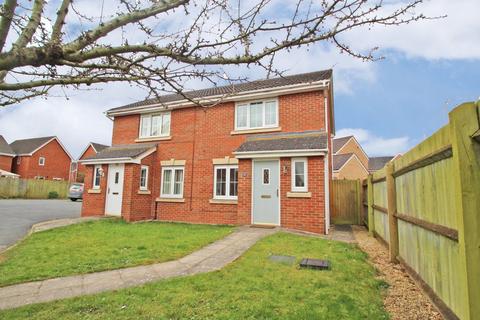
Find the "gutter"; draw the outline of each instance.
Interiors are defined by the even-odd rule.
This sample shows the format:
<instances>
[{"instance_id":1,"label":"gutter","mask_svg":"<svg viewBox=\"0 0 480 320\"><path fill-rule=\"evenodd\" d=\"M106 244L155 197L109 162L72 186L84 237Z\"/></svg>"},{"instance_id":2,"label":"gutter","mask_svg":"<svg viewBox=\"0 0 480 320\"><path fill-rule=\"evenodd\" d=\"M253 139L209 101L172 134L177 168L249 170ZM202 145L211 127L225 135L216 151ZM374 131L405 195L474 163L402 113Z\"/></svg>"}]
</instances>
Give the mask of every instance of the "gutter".
<instances>
[{"instance_id":1,"label":"gutter","mask_svg":"<svg viewBox=\"0 0 480 320\"><path fill-rule=\"evenodd\" d=\"M282 157L288 157L311 156L324 156L328 153L328 149L304 149L302 150L282 150L260 151L233 152L233 153L237 159L265 158Z\"/></svg>"}]
</instances>

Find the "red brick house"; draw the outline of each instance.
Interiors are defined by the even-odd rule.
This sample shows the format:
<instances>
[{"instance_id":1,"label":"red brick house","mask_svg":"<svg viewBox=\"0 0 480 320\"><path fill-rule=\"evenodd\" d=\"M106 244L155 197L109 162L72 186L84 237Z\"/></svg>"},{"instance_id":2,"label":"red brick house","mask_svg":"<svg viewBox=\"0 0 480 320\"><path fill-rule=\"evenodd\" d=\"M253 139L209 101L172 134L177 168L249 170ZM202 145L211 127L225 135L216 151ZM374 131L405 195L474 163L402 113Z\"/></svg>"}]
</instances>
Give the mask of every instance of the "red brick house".
<instances>
[{"instance_id":1,"label":"red brick house","mask_svg":"<svg viewBox=\"0 0 480 320\"><path fill-rule=\"evenodd\" d=\"M58 138L54 136L19 140L14 141L10 145L15 155L12 165L12 172L18 174L25 179L37 179L60 180L69 180L72 158Z\"/></svg>"},{"instance_id":2,"label":"red brick house","mask_svg":"<svg viewBox=\"0 0 480 320\"><path fill-rule=\"evenodd\" d=\"M329 225L329 180L331 176L331 137L334 132L332 78L332 70L328 70L240 84L167 95L109 110L106 115L114 120L112 146L80 161L87 167L82 216L115 215L130 221L150 219L216 224L250 224L273 225L319 233L327 233Z\"/></svg>"},{"instance_id":3,"label":"red brick house","mask_svg":"<svg viewBox=\"0 0 480 320\"><path fill-rule=\"evenodd\" d=\"M14 156L15 158L15 153L7 142L1 134L0 136L0 170L6 171L7 172L11 172L12 170L12 163Z\"/></svg>"},{"instance_id":4,"label":"red brick house","mask_svg":"<svg viewBox=\"0 0 480 320\"><path fill-rule=\"evenodd\" d=\"M80 182L84 182L86 171L86 167L84 164L77 162L79 161L95 155L99 152L109 147L109 146L93 142L90 142L82 152L79 157L77 161L73 163L72 168L72 181Z\"/></svg>"}]
</instances>

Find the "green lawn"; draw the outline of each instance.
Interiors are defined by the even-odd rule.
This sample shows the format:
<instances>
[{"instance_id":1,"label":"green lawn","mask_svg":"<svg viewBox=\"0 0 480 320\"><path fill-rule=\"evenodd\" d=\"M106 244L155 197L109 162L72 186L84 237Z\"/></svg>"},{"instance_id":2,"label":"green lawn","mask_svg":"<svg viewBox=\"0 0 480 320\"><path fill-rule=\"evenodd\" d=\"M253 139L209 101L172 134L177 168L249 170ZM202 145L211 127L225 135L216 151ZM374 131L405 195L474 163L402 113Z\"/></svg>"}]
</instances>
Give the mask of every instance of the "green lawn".
<instances>
[{"instance_id":1,"label":"green lawn","mask_svg":"<svg viewBox=\"0 0 480 320\"><path fill-rule=\"evenodd\" d=\"M0 314L0 318L11 319L187 319L383 319L389 319L382 303L382 293L385 283L375 279L375 270L367 263L365 254L352 245L283 233L278 233L260 241L241 258L220 271L189 277L171 279L123 290L43 304L33 305L6 311ZM296 264L292 266L269 261L269 254L282 254L296 256L298 260L302 257L328 258L332 264L332 269L328 271L299 270Z\"/></svg>"},{"instance_id":2,"label":"green lawn","mask_svg":"<svg viewBox=\"0 0 480 320\"><path fill-rule=\"evenodd\" d=\"M232 227L152 222L130 224L118 219L106 219L97 221L92 221L32 234L17 246L0 256L0 286L4 286L17 283L63 276L87 273L174 260L186 255L229 234L233 229Z\"/></svg>"}]
</instances>

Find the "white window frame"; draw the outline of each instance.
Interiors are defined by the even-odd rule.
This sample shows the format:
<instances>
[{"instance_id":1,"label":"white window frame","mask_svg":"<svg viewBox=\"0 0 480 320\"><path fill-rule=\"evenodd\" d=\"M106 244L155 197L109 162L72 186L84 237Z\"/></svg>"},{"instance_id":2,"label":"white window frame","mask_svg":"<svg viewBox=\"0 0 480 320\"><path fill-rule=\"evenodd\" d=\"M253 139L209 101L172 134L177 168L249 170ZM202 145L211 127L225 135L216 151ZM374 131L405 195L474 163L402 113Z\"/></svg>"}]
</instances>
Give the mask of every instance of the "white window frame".
<instances>
[{"instance_id":1,"label":"white window frame","mask_svg":"<svg viewBox=\"0 0 480 320\"><path fill-rule=\"evenodd\" d=\"M259 100L254 101L244 102L237 102L235 106L235 113L234 126L235 130L240 130L238 131L245 130L256 129L271 128L275 128L279 126L279 105L278 98L271 99ZM262 126L250 127L250 110L251 104L262 103ZM267 125L265 123L266 116L265 111L265 106L267 102L275 102L276 118L276 123ZM247 113L246 126L242 127L239 127L237 122L238 112L239 107L244 106L248 106Z\"/></svg>"},{"instance_id":2,"label":"white window frame","mask_svg":"<svg viewBox=\"0 0 480 320\"><path fill-rule=\"evenodd\" d=\"M161 194L161 198L183 198L184 185L185 175L185 167L183 166L164 166L166 167L162 167L161 184L161 188L160 190ZM182 178L181 186L181 190L180 194L174 194L175 176L175 171L176 171L179 170L183 171ZM167 170L172 170L170 188L169 193L164 193L164 187L163 189L164 181L164 175Z\"/></svg>"},{"instance_id":3,"label":"white window frame","mask_svg":"<svg viewBox=\"0 0 480 320\"><path fill-rule=\"evenodd\" d=\"M39 157L38 161L38 165L41 166L45 166L45 161L46 161L45 157Z\"/></svg>"},{"instance_id":4,"label":"white window frame","mask_svg":"<svg viewBox=\"0 0 480 320\"><path fill-rule=\"evenodd\" d=\"M308 159L306 158L292 158L291 171L291 188L292 192L308 192ZM304 187L299 187L295 186L295 178L296 174L295 169L295 163L300 162L304 163Z\"/></svg>"},{"instance_id":5,"label":"white window frame","mask_svg":"<svg viewBox=\"0 0 480 320\"><path fill-rule=\"evenodd\" d=\"M170 136L171 126L172 125L171 120L171 112L163 112L159 113L143 114L140 117L139 134L139 138L151 138L166 137ZM151 135L152 125L151 127L152 117L154 116L161 116L160 132L159 135ZM164 117L167 116L168 114L169 120L169 125L168 132L164 133L161 132ZM151 134L147 135L142 135L142 132L143 122L147 120L147 118L150 123L148 127Z\"/></svg>"},{"instance_id":6,"label":"white window frame","mask_svg":"<svg viewBox=\"0 0 480 320\"><path fill-rule=\"evenodd\" d=\"M94 167L93 174L92 189L100 189L101 179L101 175L100 171L102 167L101 165L95 165ZM99 171L98 173L100 177L99 182L98 180L98 185L96 185L96 181L97 171Z\"/></svg>"},{"instance_id":7,"label":"white window frame","mask_svg":"<svg viewBox=\"0 0 480 320\"><path fill-rule=\"evenodd\" d=\"M214 165L214 173L213 194L213 199L226 200L237 200L238 198L238 177L237 180L237 196L231 196L230 193L230 181L231 183L230 169L237 169L237 174L238 172L238 165ZM217 195L216 193L217 177L217 169L226 169L226 184L225 195Z\"/></svg>"},{"instance_id":8,"label":"white window frame","mask_svg":"<svg viewBox=\"0 0 480 320\"><path fill-rule=\"evenodd\" d=\"M140 169L140 184L139 189L145 191L147 191L148 190L149 166L145 165L142 165ZM145 185L142 186L142 171L145 170Z\"/></svg>"}]
</instances>

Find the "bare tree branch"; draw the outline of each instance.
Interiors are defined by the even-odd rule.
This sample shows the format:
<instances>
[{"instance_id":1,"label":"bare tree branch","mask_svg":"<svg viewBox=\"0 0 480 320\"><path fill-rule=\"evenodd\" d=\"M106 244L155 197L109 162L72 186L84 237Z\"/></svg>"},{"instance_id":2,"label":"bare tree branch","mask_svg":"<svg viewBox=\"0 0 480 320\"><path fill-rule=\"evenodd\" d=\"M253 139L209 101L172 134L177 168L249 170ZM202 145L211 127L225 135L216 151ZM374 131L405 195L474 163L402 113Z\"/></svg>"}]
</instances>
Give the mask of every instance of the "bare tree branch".
<instances>
[{"instance_id":1,"label":"bare tree branch","mask_svg":"<svg viewBox=\"0 0 480 320\"><path fill-rule=\"evenodd\" d=\"M6 39L10 30L11 25L15 9L17 6L17 1L15 0L6 0L2 7L2 17L0 23L0 52L2 51L5 44Z\"/></svg>"}]
</instances>

